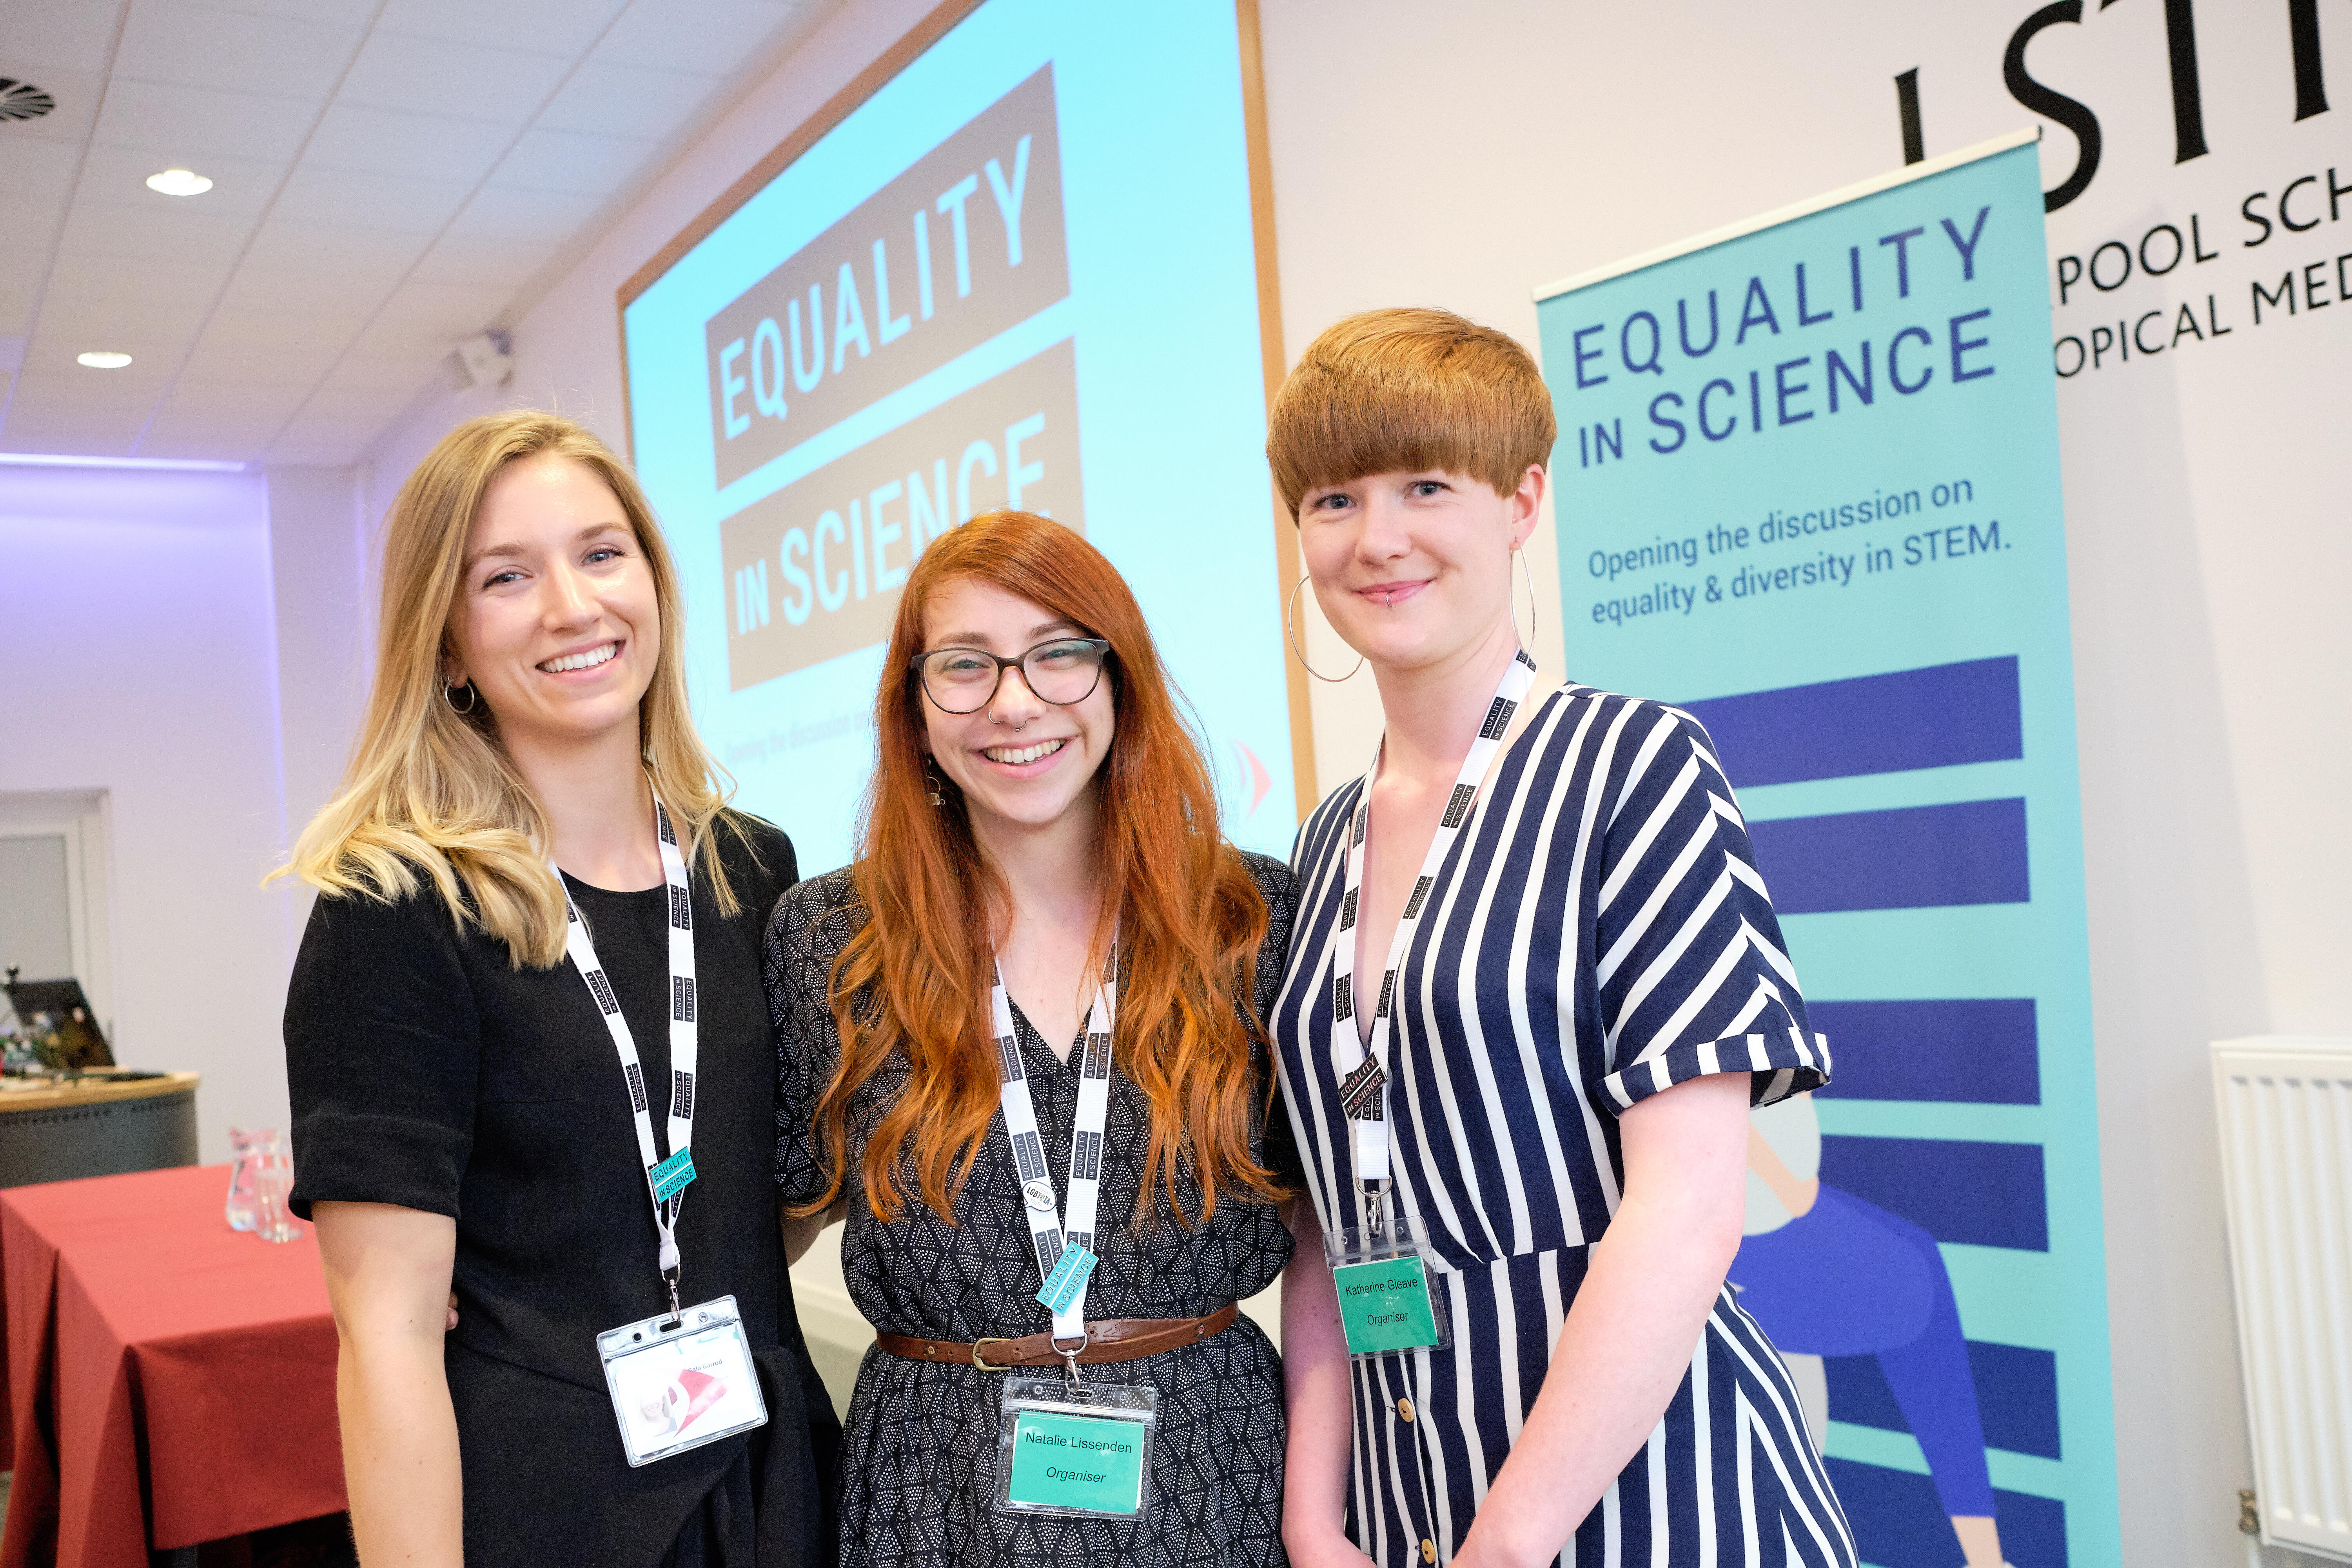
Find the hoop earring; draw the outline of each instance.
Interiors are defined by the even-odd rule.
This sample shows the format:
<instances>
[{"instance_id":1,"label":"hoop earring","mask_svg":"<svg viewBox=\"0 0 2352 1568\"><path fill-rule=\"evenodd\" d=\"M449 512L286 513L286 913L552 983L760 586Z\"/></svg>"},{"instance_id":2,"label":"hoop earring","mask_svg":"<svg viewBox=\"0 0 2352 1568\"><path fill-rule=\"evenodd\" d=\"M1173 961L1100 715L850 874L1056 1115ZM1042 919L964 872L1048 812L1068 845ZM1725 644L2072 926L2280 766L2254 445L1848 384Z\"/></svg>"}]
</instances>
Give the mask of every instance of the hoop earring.
<instances>
[{"instance_id":1,"label":"hoop earring","mask_svg":"<svg viewBox=\"0 0 2352 1568\"><path fill-rule=\"evenodd\" d=\"M924 759L925 785L929 803L933 809L940 809L945 805L944 787L945 781L937 767L934 758L926 752Z\"/></svg>"},{"instance_id":2,"label":"hoop earring","mask_svg":"<svg viewBox=\"0 0 2352 1568\"><path fill-rule=\"evenodd\" d=\"M468 692L467 703L462 709L456 704L454 693L457 687L445 680L444 687L445 700L453 712L461 716L470 715L478 705L478 692L469 680L462 688Z\"/></svg>"},{"instance_id":3,"label":"hoop earring","mask_svg":"<svg viewBox=\"0 0 2352 1568\"><path fill-rule=\"evenodd\" d=\"M1363 657L1360 655L1357 665L1342 677L1330 677L1314 669L1301 648L1293 626L1295 605L1299 592L1311 577L1311 574L1302 575L1286 601L1284 615L1286 638L1292 655L1302 668L1316 679L1333 684L1344 682L1360 670L1364 662Z\"/></svg>"},{"instance_id":4,"label":"hoop earring","mask_svg":"<svg viewBox=\"0 0 2352 1568\"><path fill-rule=\"evenodd\" d=\"M1524 548L1515 548L1513 553L1520 569L1520 574L1527 586L1529 613L1529 628L1522 640L1522 647L1529 649L1530 655L1539 625L1538 614L1536 593L1532 583L1531 571L1526 564L1526 553ZM1514 630L1517 630L1516 606L1514 603L1513 609Z\"/></svg>"}]
</instances>

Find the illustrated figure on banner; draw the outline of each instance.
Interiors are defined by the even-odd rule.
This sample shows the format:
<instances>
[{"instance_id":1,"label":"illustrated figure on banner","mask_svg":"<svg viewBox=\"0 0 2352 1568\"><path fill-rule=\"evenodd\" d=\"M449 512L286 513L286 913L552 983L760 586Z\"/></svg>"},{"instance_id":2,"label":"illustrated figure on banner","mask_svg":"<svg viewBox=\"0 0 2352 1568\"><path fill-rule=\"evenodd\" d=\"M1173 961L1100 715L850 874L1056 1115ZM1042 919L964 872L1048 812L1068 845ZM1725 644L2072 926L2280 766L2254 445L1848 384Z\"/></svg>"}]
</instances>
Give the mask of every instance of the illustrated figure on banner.
<instances>
[{"instance_id":1,"label":"illustrated figure on banner","mask_svg":"<svg viewBox=\"0 0 2352 1568\"><path fill-rule=\"evenodd\" d=\"M1936 1240L1918 1225L1821 1180L1822 1133L1811 1095L1806 1093L1756 1110L1750 1115L1746 1235L1729 1274L1741 1307L1759 1322L1790 1362L1816 1444L1823 1443L1830 1407L1823 1357L1874 1354L1927 1465L1940 1503L1970 1568L2003 1568L1982 1420L1953 1288Z\"/></svg>"}]
</instances>

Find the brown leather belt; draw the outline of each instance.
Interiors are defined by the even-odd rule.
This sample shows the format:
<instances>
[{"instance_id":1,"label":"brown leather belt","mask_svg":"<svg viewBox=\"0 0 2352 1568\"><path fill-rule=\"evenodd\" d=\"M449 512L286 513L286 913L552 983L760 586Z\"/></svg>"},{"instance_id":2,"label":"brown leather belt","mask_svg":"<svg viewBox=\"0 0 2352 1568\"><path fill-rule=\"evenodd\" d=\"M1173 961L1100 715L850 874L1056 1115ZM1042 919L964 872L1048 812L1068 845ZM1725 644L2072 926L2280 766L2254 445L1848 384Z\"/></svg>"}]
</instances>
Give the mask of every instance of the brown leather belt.
<instances>
[{"instance_id":1,"label":"brown leather belt","mask_svg":"<svg viewBox=\"0 0 2352 1568\"><path fill-rule=\"evenodd\" d=\"M1087 1322L1087 1342L1076 1358L1082 1365L1138 1360L1181 1345L1198 1342L1231 1328L1238 1317L1238 1304L1229 1304L1207 1317L1173 1320L1113 1319ZM983 1371L1062 1364L1063 1357L1054 1347L1051 1333L1003 1339L983 1339L974 1343L935 1341L886 1332L877 1334L881 1350L912 1361L973 1365Z\"/></svg>"}]
</instances>

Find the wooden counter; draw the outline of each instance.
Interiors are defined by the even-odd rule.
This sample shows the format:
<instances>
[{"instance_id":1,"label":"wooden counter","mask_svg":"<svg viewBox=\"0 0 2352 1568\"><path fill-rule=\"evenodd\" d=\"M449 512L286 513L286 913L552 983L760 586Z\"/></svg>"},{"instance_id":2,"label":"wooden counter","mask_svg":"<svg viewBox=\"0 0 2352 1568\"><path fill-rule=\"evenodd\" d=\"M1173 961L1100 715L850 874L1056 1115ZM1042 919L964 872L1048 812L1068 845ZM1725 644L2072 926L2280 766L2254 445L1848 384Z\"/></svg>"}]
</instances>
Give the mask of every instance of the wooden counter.
<instances>
[{"instance_id":1,"label":"wooden counter","mask_svg":"<svg viewBox=\"0 0 2352 1568\"><path fill-rule=\"evenodd\" d=\"M194 1164L197 1157L194 1100L201 1075L179 1071L151 1079L110 1079L101 1072L68 1081L0 1077L0 1187Z\"/></svg>"}]
</instances>

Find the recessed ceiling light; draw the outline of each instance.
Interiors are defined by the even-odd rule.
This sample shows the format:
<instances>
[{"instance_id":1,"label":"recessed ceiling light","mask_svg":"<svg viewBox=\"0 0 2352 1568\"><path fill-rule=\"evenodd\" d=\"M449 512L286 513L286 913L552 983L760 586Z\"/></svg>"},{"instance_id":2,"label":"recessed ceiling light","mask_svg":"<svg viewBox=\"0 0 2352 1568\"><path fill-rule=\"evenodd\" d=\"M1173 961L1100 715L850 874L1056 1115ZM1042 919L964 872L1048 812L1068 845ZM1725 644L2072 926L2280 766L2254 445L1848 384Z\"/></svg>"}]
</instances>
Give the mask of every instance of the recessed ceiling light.
<instances>
[{"instance_id":1,"label":"recessed ceiling light","mask_svg":"<svg viewBox=\"0 0 2352 1568\"><path fill-rule=\"evenodd\" d=\"M92 351L80 353L78 357L78 363L88 367L100 369L115 369L129 366L132 362L132 356L123 353L109 351Z\"/></svg>"},{"instance_id":2,"label":"recessed ceiling light","mask_svg":"<svg viewBox=\"0 0 2352 1568\"><path fill-rule=\"evenodd\" d=\"M201 194L212 188L214 181L186 169L172 168L152 174L145 182L149 188L162 194L175 196L188 196Z\"/></svg>"}]
</instances>

